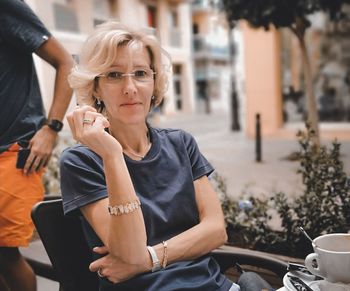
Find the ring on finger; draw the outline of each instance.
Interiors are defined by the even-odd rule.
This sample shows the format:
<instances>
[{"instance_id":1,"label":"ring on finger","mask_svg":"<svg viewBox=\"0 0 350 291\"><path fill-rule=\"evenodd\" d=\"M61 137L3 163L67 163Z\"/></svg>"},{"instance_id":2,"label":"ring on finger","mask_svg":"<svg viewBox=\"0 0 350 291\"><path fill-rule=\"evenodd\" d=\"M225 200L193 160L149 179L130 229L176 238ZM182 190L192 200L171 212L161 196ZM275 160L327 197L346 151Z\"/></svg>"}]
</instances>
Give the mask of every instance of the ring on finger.
<instances>
[{"instance_id":1,"label":"ring on finger","mask_svg":"<svg viewBox=\"0 0 350 291\"><path fill-rule=\"evenodd\" d=\"M83 124L91 124L89 125L93 124L94 120L90 119L83 119Z\"/></svg>"},{"instance_id":2,"label":"ring on finger","mask_svg":"<svg viewBox=\"0 0 350 291\"><path fill-rule=\"evenodd\" d=\"M101 278L106 277L100 272L102 272L102 268L99 268L97 271L98 276Z\"/></svg>"}]
</instances>

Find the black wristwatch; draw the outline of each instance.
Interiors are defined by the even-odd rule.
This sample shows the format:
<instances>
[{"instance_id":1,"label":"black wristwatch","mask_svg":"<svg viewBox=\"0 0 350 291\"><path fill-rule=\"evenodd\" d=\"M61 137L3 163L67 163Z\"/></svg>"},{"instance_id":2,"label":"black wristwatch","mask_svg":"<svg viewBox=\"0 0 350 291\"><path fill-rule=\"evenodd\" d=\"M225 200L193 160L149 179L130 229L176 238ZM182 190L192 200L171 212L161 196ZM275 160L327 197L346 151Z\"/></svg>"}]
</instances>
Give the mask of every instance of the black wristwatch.
<instances>
[{"instance_id":1,"label":"black wristwatch","mask_svg":"<svg viewBox=\"0 0 350 291\"><path fill-rule=\"evenodd\" d=\"M54 119L49 119L48 121L47 119L46 126L47 124L49 128L56 132L57 132L61 131L63 127L63 123L61 121Z\"/></svg>"}]
</instances>

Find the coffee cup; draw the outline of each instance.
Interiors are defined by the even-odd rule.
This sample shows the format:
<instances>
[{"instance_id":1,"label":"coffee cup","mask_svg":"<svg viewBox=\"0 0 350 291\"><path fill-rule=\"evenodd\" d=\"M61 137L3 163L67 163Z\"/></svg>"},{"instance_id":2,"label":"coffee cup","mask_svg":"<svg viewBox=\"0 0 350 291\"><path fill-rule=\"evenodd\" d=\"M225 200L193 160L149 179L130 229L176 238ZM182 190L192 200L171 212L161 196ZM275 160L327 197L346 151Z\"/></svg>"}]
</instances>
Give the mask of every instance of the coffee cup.
<instances>
[{"instance_id":1,"label":"coffee cup","mask_svg":"<svg viewBox=\"0 0 350 291\"><path fill-rule=\"evenodd\" d=\"M314 239L312 245L315 252L308 255L305 260L305 265L310 272L326 279L327 281L332 282L350 283L350 234L342 233L336 233L332 234L328 234L320 236ZM316 260L317 266L313 265Z\"/></svg>"}]
</instances>

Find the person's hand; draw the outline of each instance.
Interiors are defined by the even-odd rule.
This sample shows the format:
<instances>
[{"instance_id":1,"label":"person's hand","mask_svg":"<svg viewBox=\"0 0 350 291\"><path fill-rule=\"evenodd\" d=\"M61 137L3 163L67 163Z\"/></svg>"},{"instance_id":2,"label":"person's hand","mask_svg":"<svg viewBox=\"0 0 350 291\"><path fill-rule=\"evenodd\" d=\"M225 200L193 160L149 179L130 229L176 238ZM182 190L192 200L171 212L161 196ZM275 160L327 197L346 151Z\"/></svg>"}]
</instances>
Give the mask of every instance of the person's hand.
<instances>
[{"instance_id":1,"label":"person's hand","mask_svg":"<svg viewBox=\"0 0 350 291\"><path fill-rule=\"evenodd\" d=\"M72 131L73 137L75 139L79 142L87 146L103 158L113 155L117 152L122 153L122 148L119 142L111 135L104 130L109 127L109 123L107 119L101 114L96 112L96 109L87 105L83 105L85 106L78 107L71 113L67 115L67 119L70 127Z\"/></svg>"},{"instance_id":2,"label":"person's hand","mask_svg":"<svg viewBox=\"0 0 350 291\"><path fill-rule=\"evenodd\" d=\"M101 255L105 255L105 256L95 261L90 264L89 268L91 272L97 272L98 276L104 277L113 283L119 283L126 280L131 278L147 270L142 270L141 266L137 266L128 264L122 261L116 257L109 254L108 249L105 245L101 247L97 247L93 248L93 251Z\"/></svg>"},{"instance_id":3,"label":"person's hand","mask_svg":"<svg viewBox=\"0 0 350 291\"><path fill-rule=\"evenodd\" d=\"M30 153L23 169L24 174L29 174L35 171L39 171L46 166L51 156L55 143L57 137L57 133L49 128L49 127L45 125L40 129L38 130L29 143Z\"/></svg>"}]
</instances>

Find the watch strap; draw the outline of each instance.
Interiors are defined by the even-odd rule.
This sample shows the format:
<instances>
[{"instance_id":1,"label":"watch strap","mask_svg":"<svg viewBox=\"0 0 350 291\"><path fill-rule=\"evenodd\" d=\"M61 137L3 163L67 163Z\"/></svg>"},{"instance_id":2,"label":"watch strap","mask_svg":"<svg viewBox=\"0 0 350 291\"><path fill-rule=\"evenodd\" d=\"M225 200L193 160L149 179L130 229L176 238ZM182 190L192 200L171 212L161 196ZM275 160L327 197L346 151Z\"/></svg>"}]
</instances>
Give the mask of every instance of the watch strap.
<instances>
[{"instance_id":1,"label":"watch strap","mask_svg":"<svg viewBox=\"0 0 350 291\"><path fill-rule=\"evenodd\" d=\"M61 131L63 127L63 123L59 120L55 119L49 119L48 121L47 119L46 126L47 124L49 128L56 132L57 132Z\"/></svg>"},{"instance_id":2,"label":"watch strap","mask_svg":"<svg viewBox=\"0 0 350 291\"><path fill-rule=\"evenodd\" d=\"M161 269L161 265L156 253L153 247L151 246L147 246L148 251L150 254L152 260L153 266L151 271L153 272L157 271Z\"/></svg>"}]
</instances>

